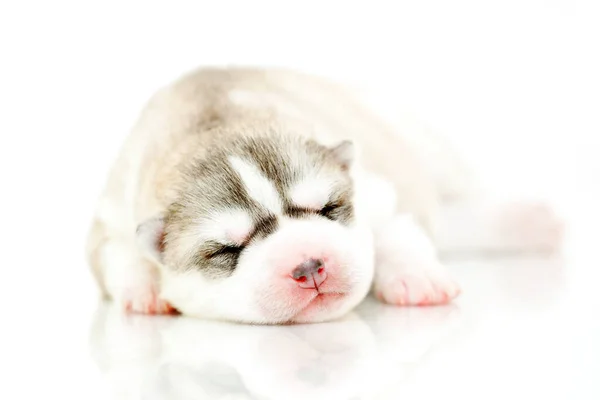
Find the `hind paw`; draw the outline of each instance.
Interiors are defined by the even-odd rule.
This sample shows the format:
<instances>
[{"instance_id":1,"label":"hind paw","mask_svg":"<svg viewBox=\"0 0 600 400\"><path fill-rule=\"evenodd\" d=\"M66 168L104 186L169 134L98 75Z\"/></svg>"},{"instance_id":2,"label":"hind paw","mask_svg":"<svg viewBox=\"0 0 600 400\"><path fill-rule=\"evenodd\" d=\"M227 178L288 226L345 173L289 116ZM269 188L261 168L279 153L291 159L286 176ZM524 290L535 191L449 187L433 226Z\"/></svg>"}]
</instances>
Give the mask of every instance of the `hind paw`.
<instances>
[{"instance_id":1,"label":"hind paw","mask_svg":"<svg viewBox=\"0 0 600 400\"><path fill-rule=\"evenodd\" d=\"M500 232L507 238L515 240L527 249L552 251L560 248L564 237L565 227L564 221L558 216L550 206L541 202L515 202L504 207L499 216L499 224Z\"/></svg>"}]
</instances>

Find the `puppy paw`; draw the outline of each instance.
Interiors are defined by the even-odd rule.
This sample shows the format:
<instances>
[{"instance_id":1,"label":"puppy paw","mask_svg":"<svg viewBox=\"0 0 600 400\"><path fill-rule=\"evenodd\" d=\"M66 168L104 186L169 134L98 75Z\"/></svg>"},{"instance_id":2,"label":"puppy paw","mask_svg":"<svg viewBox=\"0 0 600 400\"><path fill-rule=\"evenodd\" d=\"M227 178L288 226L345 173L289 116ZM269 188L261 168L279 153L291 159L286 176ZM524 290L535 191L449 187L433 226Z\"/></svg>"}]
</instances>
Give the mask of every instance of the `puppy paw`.
<instances>
[{"instance_id":1,"label":"puppy paw","mask_svg":"<svg viewBox=\"0 0 600 400\"><path fill-rule=\"evenodd\" d=\"M441 305L449 303L459 295L461 290L458 284L446 275L442 274L436 274L424 271L407 272L376 282L374 289L375 296L384 303L401 306L426 306Z\"/></svg>"},{"instance_id":2,"label":"puppy paw","mask_svg":"<svg viewBox=\"0 0 600 400\"><path fill-rule=\"evenodd\" d=\"M121 300L124 310L129 313L154 315L165 314L175 314L176 310L169 303L164 300L159 298L158 294L155 288L150 286L151 287L125 289Z\"/></svg>"},{"instance_id":3,"label":"puppy paw","mask_svg":"<svg viewBox=\"0 0 600 400\"><path fill-rule=\"evenodd\" d=\"M524 201L505 205L500 213L498 222L501 234L505 237L517 242L519 246L527 250L555 251L561 247L565 230L564 221L557 215L552 207L541 202L528 202Z\"/></svg>"}]
</instances>

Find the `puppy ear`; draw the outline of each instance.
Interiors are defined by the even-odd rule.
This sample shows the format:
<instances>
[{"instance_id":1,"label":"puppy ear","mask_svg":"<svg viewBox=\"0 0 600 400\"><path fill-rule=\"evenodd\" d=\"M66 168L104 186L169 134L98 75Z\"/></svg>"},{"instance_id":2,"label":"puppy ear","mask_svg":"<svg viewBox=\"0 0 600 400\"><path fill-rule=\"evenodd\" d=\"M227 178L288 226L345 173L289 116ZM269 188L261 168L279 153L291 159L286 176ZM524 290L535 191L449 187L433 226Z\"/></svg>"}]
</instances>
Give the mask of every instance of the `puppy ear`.
<instances>
[{"instance_id":1,"label":"puppy ear","mask_svg":"<svg viewBox=\"0 0 600 400\"><path fill-rule=\"evenodd\" d=\"M159 215L148 219L138 225L136 232L136 239L139 247L143 253L158 262L162 262L162 255L164 244L164 236L165 232L164 228L165 224L165 219L163 215Z\"/></svg>"},{"instance_id":2,"label":"puppy ear","mask_svg":"<svg viewBox=\"0 0 600 400\"><path fill-rule=\"evenodd\" d=\"M330 154L334 157L337 162L341 164L344 169L349 169L352 165L354 161L356 153L355 152L355 147L353 142L349 140L344 140L336 145L330 148Z\"/></svg>"}]
</instances>

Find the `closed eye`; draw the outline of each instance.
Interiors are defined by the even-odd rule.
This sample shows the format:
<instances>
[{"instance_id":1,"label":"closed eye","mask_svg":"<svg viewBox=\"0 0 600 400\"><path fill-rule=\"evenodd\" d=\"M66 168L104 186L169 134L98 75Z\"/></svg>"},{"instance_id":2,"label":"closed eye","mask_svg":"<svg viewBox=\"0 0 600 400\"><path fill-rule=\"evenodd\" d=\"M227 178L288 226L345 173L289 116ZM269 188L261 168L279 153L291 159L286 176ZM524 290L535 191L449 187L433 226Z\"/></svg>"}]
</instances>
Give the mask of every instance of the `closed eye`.
<instances>
[{"instance_id":1,"label":"closed eye","mask_svg":"<svg viewBox=\"0 0 600 400\"><path fill-rule=\"evenodd\" d=\"M336 219L334 214L336 210L340 207L340 205L336 203L327 203L319 212L319 214L331 220L335 220Z\"/></svg>"},{"instance_id":2,"label":"closed eye","mask_svg":"<svg viewBox=\"0 0 600 400\"><path fill-rule=\"evenodd\" d=\"M301 217L305 215L315 214L319 212L320 211L313 209L304 207L292 206L288 206L285 213L291 217Z\"/></svg>"},{"instance_id":3,"label":"closed eye","mask_svg":"<svg viewBox=\"0 0 600 400\"><path fill-rule=\"evenodd\" d=\"M287 208L286 213L293 217L300 217L307 214L318 215L325 217L331 220L336 220L335 211L340 208L340 204L334 203L328 203L321 209L316 209L301 207L292 206Z\"/></svg>"},{"instance_id":4,"label":"closed eye","mask_svg":"<svg viewBox=\"0 0 600 400\"><path fill-rule=\"evenodd\" d=\"M214 258L220 256L229 256L238 257L243 250L244 250L244 246L224 245L220 244L216 244L210 247L212 248L206 253L206 258L209 259Z\"/></svg>"}]
</instances>

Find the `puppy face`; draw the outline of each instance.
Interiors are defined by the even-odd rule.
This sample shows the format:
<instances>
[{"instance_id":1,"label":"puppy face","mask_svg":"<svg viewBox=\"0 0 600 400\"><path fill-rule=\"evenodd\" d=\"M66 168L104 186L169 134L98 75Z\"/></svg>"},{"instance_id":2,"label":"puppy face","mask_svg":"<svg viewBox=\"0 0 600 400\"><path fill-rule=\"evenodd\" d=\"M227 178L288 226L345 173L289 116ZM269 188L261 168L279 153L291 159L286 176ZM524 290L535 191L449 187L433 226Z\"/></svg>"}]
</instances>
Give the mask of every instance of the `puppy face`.
<instances>
[{"instance_id":1,"label":"puppy face","mask_svg":"<svg viewBox=\"0 0 600 400\"><path fill-rule=\"evenodd\" d=\"M363 225L354 205L354 188L352 174L352 145L345 141L331 148L297 137L273 135L236 139L224 146L215 148L204 158L185 171L185 183L179 189L179 197L162 218L154 222L153 232L161 236L157 243L159 256L164 268L161 286L163 297L184 314L253 323L317 322L339 317L357 305L368 293L373 273L373 247L369 229ZM142 227L138 233L142 235L148 230Z\"/></svg>"}]
</instances>

